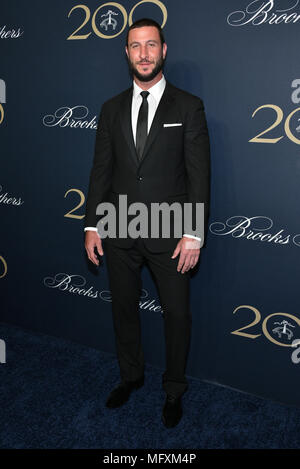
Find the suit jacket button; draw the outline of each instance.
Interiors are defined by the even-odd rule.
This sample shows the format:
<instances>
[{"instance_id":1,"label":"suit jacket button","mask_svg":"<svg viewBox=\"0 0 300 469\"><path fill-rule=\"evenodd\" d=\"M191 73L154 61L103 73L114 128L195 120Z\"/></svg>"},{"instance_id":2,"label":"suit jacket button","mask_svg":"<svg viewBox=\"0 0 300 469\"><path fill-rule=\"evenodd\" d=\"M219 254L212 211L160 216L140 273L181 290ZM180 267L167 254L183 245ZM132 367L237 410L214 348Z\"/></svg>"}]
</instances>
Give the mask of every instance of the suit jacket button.
<instances>
[{"instance_id":1,"label":"suit jacket button","mask_svg":"<svg viewBox=\"0 0 300 469\"><path fill-rule=\"evenodd\" d=\"M142 176L138 176L138 180L141 181L142 181L143 177L142 179Z\"/></svg>"}]
</instances>

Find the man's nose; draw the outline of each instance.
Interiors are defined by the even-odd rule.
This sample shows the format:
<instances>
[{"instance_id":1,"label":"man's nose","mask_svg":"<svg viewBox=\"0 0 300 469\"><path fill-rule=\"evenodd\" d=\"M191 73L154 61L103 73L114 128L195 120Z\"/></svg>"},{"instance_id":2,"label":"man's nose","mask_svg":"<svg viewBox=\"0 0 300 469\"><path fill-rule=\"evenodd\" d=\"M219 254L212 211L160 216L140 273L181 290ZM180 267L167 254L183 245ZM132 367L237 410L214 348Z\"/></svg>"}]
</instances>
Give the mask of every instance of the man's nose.
<instances>
[{"instance_id":1,"label":"man's nose","mask_svg":"<svg viewBox=\"0 0 300 469\"><path fill-rule=\"evenodd\" d=\"M146 44L145 46L141 46L140 50L140 54L141 58L147 58L148 56L148 48Z\"/></svg>"}]
</instances>

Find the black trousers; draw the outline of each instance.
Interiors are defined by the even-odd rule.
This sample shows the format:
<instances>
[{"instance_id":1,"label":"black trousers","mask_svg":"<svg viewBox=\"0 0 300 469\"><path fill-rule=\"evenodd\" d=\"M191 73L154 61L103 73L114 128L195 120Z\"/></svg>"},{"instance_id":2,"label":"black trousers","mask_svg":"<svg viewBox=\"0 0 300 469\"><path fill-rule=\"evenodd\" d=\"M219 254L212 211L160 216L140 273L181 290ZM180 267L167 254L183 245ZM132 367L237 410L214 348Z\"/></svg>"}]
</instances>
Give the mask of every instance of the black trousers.
<instances>
[{"instance_id":1,"label":"black trousers","mask_svg":"<svg viewBox=\"0 0 300 469\"><path fill-rule=\"evenodd\" d=\"M163 311L166 359L166 368L162 378L162 387L166 393L177 397L183 394L188 388L188 383L185 376L185 372L190 340L192 319L189 304L190 272L182 273L177 271L178 257L171 259L174 250L161 253L154 253L149 251L141 238L137 238L131 248L122 248L114 245L105 239L103 243L104 256L106 261L112 298L112 310L117 354L122 382L136 380L144 374L144 358L141 339L141 332L139 304L142 287L141 268L144 263L148 265L154 277Z\"/></svg>"}]
</instances>

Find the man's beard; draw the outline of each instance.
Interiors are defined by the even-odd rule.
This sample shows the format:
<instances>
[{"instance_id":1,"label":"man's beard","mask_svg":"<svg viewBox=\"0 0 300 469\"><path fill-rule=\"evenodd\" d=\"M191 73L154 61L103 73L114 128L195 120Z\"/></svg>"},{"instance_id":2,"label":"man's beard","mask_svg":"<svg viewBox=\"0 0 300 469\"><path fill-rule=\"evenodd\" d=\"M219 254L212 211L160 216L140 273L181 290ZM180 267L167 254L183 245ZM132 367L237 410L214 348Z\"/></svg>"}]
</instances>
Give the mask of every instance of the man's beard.
<instances>
[{"instance_id":1,"label":"man's beard","mask_svg":"<svg viewBox=\"0 0 300 469\"><path fill-rule=\"evenodd\" d=\"M139 81L144 82L152 81L163 68L165 60L162 55L161 55L154 68L151 72L145 75L141 74L127 56L127 59L130 71Z\"/></svg>"}]
</instances>

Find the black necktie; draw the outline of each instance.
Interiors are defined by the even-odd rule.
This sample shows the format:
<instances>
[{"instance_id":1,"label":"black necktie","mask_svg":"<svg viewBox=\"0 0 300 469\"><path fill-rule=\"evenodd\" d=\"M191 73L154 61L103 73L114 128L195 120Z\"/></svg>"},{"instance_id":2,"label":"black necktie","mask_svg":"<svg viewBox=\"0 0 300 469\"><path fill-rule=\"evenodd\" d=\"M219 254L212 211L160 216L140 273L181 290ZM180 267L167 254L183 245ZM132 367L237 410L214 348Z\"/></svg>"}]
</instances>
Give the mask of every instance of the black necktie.
<instances>
[{"instance_id":1,"label":"black necktie","mask_svg":"<svg viewBox=\"0 0 300 469\"><path fill-rule=\"evenodd\" d=\"M150 92L146 91L143 91L140 93L143 99L142 103L140 107L138 116L136 132L136 148L139 160L141 160L147 137L148 125L148 103L147 98Z\"/></svg>"}]
</instances>

